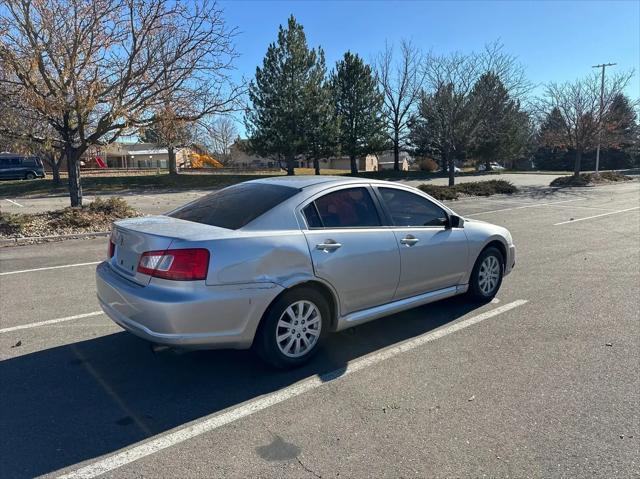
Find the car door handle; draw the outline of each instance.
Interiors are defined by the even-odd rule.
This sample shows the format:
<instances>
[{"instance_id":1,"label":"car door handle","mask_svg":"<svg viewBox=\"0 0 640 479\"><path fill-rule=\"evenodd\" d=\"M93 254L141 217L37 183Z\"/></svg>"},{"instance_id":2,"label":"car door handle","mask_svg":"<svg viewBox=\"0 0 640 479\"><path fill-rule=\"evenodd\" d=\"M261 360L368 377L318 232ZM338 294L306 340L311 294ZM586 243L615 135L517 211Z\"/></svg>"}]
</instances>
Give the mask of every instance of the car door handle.
<instances>
[{"instance_id":1,"label":"car door handle","mask_svg":"<svg viewBox=\"0 0 640 479\"><path fill-rule=\"evenodd\" d=\"M316 249L321 250L327 252L331 252L336 250L342 246L341 244L331 240L327 240L323 243L320 243L316 245Z\"/></svg>"},{"instance_id":2,"label":"car door handle","mask_svg":"<svg viewBox=\"0 0 640 479\"><path fill-rule=\"evenodd\" d=\"M419 242L419 239L412 236L413 235L409 235L404 238L400 240L400 243L408 246L412 246Z\"/></svg>"}]
</instances>

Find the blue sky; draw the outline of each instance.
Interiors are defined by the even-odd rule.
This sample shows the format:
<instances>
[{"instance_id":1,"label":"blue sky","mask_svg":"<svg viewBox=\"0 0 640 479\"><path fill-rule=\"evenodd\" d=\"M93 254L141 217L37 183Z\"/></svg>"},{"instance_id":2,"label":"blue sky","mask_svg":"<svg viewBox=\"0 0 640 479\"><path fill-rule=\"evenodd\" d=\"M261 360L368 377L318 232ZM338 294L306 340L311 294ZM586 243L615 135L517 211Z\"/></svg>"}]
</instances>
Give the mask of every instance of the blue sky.
<instances>
[{"instance_id":1,"label":"blue sky","mask_svg":"<svg viewBox=\"0 0 640 479\"><path fill-rule=\"evenodd\" d=\"M276 39L278 25L284 24L291 13L304 26L309 46L323 46L330 69L347 49L357 53L369 61L384 47L385 41L397 42L402 38L410 39L426 51L442 53L458 50L466 52L480 49L487 43L498 39L505 45L505 50L518 57L532 83L572 80L590 73L592 64L616 62L615 71L635 69L636 74L626 92L633 98L640 98L640 1L581 1L577 2L547 1L450 1L329 1L293 0L287 1L223 0L218 3L224 9L227 22L240 30L236 40L237 49L241 56L236 63L238 77L253 78L256 66L261 65L268 44Z\"/></svg>"}]
</instances>

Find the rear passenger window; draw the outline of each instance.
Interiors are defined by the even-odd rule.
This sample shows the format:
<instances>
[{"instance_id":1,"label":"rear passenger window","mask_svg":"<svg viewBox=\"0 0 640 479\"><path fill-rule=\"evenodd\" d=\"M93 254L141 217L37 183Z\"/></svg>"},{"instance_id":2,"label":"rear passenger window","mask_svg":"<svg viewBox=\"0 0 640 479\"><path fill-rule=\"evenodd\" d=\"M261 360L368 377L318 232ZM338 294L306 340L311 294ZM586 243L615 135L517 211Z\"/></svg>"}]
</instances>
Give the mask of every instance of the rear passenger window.
<instances>
[{"instance_id":1,"label":"rear passenger window","mask_svg":"<svg viewBox=\"0 0 640 479\"><path fill-rule=\"evenodd\" d=\"M309 227L339 228L356 227L369 227L382 225L374 203L367 189L363 187L358 187L339 190L325 195L315 201L313 210L307 206L304 211Z\"/></svg>"},{"instance_id":2,"label":"rear passenger window","mask_svg":"<svg viewBox=\"0 0 640 479\"><path fill-rule=\"evenodd\" d=\"M303 209L303 213L306 219L309 228L322 228L322 222L316 208L315 203L311 203Z\"/></svg>"},{"instance_id":3,"label":"rear passenger window","mask_svg":"<svg viewBox=\"0 0 640 479\"><path fill-rule=\"evenodd\" d=\"M403 190L392 188L379 188L380 193L386 206L390 213L395 226L446 226L447 220L447 215L444 210L427 199L415 194Z\"/></svg>"}]
</instances>

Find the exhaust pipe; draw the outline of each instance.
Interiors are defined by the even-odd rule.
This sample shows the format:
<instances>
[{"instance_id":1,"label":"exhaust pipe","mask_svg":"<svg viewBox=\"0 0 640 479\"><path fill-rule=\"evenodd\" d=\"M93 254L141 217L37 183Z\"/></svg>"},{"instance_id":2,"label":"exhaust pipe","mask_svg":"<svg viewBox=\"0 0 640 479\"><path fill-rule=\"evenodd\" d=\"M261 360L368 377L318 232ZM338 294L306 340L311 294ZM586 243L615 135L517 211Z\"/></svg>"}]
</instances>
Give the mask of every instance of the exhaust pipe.
<instances>
[{"instance_id":1,"label":"exhaust pipe","mask_svg":"<svg viewBox=\"0 0 640 479\"><path fill-rule=\"evenodd\" d=\"M151 350L153 354L157 354L169 351L171 348L170 346L161 344L151 343L150 346Z\"/></svg>"}]
</instances>

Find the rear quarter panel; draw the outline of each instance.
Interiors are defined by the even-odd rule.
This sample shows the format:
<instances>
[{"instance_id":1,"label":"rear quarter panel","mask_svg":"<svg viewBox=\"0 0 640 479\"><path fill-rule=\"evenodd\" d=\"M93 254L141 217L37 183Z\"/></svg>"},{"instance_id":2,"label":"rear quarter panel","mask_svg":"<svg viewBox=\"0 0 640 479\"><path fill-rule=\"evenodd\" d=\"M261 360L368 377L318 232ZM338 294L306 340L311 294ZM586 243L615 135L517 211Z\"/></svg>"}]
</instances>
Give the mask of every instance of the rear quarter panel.
<instances>
[{"instance_id":1,"label":"rear quarter panel","mask_svg":"<svg viewBox=\"0 0 640 479\"><path fill-rule=\"evenodd\" d=\"M255 232L245 233L238 231L235 236L200 242L188 242L177 240L172 243L171 248L208 247L211 256L206 284L213 286L235 284L258 283L275 283L281 285L289 285L314 277L309 250L303 233L299 230L280 232Z\"/></svg>"}]
</instances>

